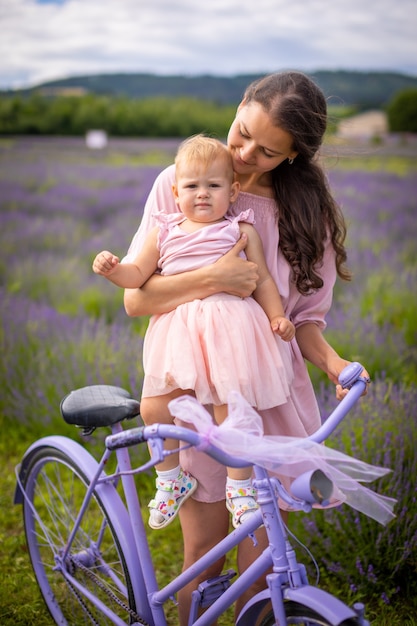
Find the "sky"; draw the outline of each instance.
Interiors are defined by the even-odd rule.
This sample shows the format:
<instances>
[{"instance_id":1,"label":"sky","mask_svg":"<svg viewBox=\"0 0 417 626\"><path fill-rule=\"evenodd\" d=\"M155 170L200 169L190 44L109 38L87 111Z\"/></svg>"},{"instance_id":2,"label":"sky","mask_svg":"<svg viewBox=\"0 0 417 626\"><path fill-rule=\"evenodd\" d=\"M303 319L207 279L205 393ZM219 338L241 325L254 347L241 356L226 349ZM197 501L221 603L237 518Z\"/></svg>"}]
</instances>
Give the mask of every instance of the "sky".
<instances>
[{"instance_id":1,"label":"sky","mask_svg":"<svg viewBox=\"0 0 417 626\"><path fill-rule=\"evenodd\" d=\"M417 0L57 0L0 0L0 90L34 86L47 81L74 76L109 73L151 73L161 75L194 75L207 74L225 76L266 73L286 69L296 69L308 72L323 70L393 71L417 76Z\"/></svg>"}]
</instances>

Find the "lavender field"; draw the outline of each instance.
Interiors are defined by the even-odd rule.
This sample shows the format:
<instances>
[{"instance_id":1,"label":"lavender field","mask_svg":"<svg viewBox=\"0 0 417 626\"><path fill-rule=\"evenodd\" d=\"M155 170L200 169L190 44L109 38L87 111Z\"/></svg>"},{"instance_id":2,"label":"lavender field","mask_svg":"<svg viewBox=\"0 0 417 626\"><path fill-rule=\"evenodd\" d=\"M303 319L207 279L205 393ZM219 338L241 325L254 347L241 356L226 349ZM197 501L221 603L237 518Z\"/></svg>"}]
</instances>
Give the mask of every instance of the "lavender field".
<instances>
[{"instance_id":1,"label":"lavender field","mask_svg":"<svg viewBox=\"0 0 417 626\"><path fill-rule=\"evenodd\" d=\"M122 291L92 273L91 264L96 252L106 247L123 256L139 223L143 204L157 173L173 159L178 140L113 140L105 151L88 151L81 139L0 139L0 205L1 227L0 286L1 333L1 453L6 473L1 498L2 569L6 577L0 597L0 624L48 624L26 557L19 510L11 507L14 485L14 466L28 445L38 436L58 432L80 437L59 420L59 401L74 387L97 383L120 384L139 398L141 383L140 354L146 319L128 319L123 310ZM417 624L417 525L417 289L417 137L391 138L381 144L327 145L324 155L331 185L347 219L349 263L355 279L350 283L338 283L325 335L345 358L362 361L374 379L369 392L330 444L370 462L390 466L393 472L376 486L379 491L398 499L397 518L386 529L346 508L292 520L292 528L309 547L321 567L321 584L349 601L366 601L375 625ZM333 388L319 372L311 371L324 417L335 404Z\"/></svg>"}]
</instances>

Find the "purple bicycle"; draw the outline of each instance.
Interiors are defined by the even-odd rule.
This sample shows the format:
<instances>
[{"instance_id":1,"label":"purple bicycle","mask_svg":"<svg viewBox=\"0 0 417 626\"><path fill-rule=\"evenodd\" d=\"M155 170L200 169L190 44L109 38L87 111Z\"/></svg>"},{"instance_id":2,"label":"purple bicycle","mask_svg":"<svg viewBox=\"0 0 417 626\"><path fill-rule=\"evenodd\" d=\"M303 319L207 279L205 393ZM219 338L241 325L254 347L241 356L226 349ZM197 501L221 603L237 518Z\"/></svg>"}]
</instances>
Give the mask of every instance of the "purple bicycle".
<instances>
[{"instance_id":1,"label":"purple bicycle","mask_svg":"<svg viewBox=\"0 0 417 626\"><path fill-rule=\"evenodd\" d=\"M121 388L105 385L95 385L73 391L61 402L61 411L65 420L89 433L100 426L111 427L112 433L105 440L105 450L99 462L83 447L66 436L50 436L40 439L30 446L17 469L16 503L22 504L27 545L37 582L54 622L61 625L95 624L168 626L164 605L181 589L263 524L266 528L270 545L244 573L238 576L231 570L201 584L193 594L189 626L209 626L231 606L254 581L267 572L268 587L249 601L236 619L236 626L268 626L292 624L307 626L369 626L361 603L351 608L330 594L308 583L305 566L297 561L277 505L279 497L296 510L311 511L313 504L327 500L333 486L331 480L320 470L309 472L308 481L290 493L265 467L254 465L254 482L257 489L259 509L251 515L251 519L232 532L188 570L184 571L163 587L159 589L142 517L135 476L160 462L164 456L163 439L176 438L181 446L202 446L204 436L195 430L172 425L157 425L124 429L121 422L139 415L139 403ZM350 391L316 433L309 440L321 443L337 426L363 393L366 382L362 376L362 365L350 364L341 374L340 383ZM226 465L240 468L249 462L232 456L204 438L204 452ZM150 459L138 467L133 467L129 448L146 441L151 449Z\"/></svg>"}]
</instances>

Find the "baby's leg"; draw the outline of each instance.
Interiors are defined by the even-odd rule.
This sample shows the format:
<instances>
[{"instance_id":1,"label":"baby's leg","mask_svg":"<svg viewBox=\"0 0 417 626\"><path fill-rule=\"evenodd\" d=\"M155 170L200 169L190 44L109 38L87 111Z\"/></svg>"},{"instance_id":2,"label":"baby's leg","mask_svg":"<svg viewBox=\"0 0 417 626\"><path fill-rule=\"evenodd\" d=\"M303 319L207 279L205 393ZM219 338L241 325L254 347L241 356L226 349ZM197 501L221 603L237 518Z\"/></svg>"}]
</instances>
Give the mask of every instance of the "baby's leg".
<instances>
[{"instance_id":1,"label":"baby's leg","mask_svg":"<svg viewBox=\"0 0 417 626\"><path fill-rule=\"evenodd\" d=\"M156 423L173 424L173 418L168 408L168 403L175 398L185 394L191 394L191 391L185 391L181 389L177 389L170 393L164 395L141 398L140 407L140 413L145 425L151 425ZM179 454L173 454L166 457L164 461L156 466L157 471L168 471L178 466L179 462ZM172 450L178 447L178 441L170 439L164 441L164 448L167 450Z\"/></svg>"},{"instance_id":2,"label":"baby's leg","mask_svg":"<svg viewBox=\"0 0 417 626\"><path fill-rule=\"evenodd\" d=\"M170 523L176 516L181 505L195 490L197 486L197 481L180 467L178 453L172 453L164 459L164 461L156 466L157 477L156 482L156 492L154 497L148 505L150 509L149 525L154 529L161 529ZM158 423L173 424L173 418L168 409L168 403L173 399L186 393L191 394L192 392L178 389L167 395L142 398L140 405L141 416L146 426ZM168 451L178 448L178 440L166 439L164 443L164 449Z\"/></svg>"},{"instance_id":3,"label":"baby's leg","mask_svg":"<svg viewBox=\"0 0 417 626\"><path fill-rule=\"evenodd\" d=\"M256 491L252 485L252 466L245 468L237 468L227 467L226 498L226 507L232 515L232 523L235 528L248 519L251 513L257 510L258 506L256 502ZM219 405L213 407L214 416L216 423L220 425L226 419L228 410L227 405Z\"/></svg>"}]
</instances>

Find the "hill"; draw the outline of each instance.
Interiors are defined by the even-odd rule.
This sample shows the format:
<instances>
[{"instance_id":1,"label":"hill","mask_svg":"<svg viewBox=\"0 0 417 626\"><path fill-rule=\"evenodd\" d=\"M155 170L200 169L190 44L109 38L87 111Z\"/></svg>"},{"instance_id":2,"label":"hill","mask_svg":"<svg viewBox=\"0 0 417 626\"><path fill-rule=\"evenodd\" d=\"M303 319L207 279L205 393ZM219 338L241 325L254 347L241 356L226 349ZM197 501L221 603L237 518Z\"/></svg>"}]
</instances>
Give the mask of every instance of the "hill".
<instances>
[{"instance_id":1,"label":"hill","mask_svg":"<svg viewBox=\"0 0 417 626\"><path fill-rule=\"evenodd\" d=\"M0 95L29 95L36 93L53 96L62 95L79 95L87 93L142 99L161 96L170 98L183 96L212 101L219 104L238 104L247 84L260 75L241 75L230 77L223 77L210 75L190 76L162 76L150 74L117 74L79 76L46 82L29 89L0 92ZM391 72L324 71L308 73L323 90L330 103L356 106L360 109L380 108L387 104L396 92L409 87L417 87L417 77Z\"/></svg>"}]
</instances>

